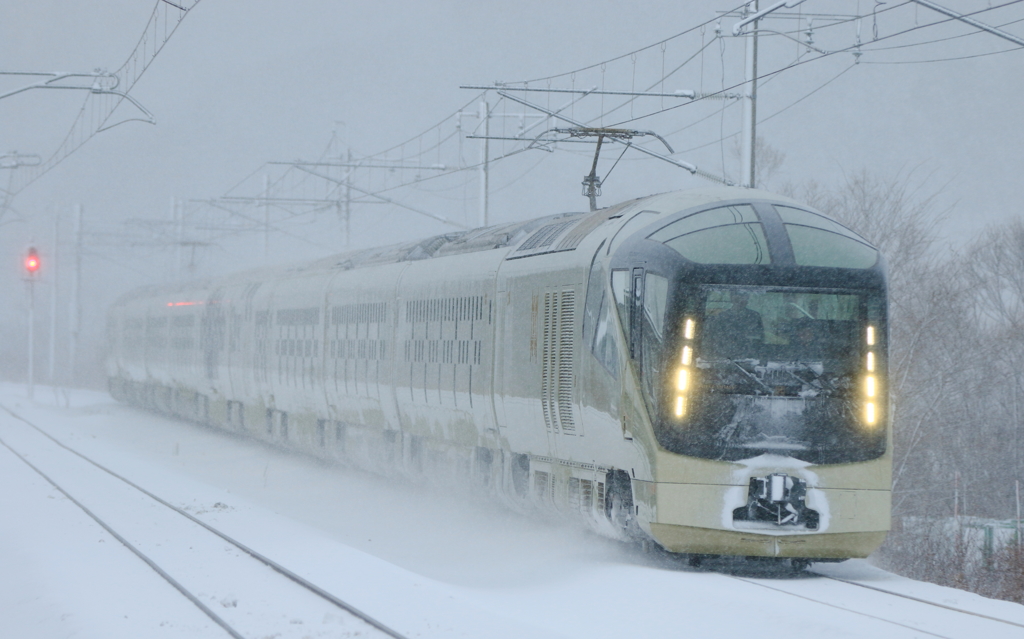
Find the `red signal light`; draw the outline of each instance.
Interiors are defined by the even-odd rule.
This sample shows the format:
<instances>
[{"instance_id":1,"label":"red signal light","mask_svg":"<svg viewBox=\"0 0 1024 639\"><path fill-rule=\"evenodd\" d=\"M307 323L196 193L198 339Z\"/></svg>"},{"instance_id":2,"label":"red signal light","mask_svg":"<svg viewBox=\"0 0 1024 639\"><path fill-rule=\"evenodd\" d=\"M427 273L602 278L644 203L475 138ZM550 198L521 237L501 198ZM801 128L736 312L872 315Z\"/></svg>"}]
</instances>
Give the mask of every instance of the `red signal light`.
<instances>
[{"instance_id":1,"label":"red signal light","mask_svg":"<svg viewBox=\"0 0 1024 639\"><path fill-rule=\"evenodd\" d=\"M34 275L40 267L40 260L36 250L34 247L29 249L24 261L25 268L29 275Z\"/></svg>"}]
</instances>

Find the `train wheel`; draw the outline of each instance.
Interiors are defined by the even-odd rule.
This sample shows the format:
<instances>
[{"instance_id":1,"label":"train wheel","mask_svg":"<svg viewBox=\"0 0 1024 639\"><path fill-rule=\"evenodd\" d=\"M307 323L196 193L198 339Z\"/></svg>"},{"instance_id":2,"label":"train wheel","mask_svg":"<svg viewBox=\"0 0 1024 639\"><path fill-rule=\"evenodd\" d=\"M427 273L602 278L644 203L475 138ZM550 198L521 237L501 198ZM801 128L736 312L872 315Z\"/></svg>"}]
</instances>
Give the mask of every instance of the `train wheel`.
<instances>
[{"instance_id":1,"label":"train wheel","mask_svg":"<svg viewBox=\"0 0 1024 639\"><path fill-rule=\"evenodd\" d=\"M613 525L629 537L634 537L636 525L635 524L631 482L629 475L620 470L609 472L607 480L606 514Z\"/></svg>"},{"instance_id":2,"label":"train wheel","mask_svg":"<svg viewBox=\"0 0 1024 639\"><path fill-rule=\"evenodd\" d=\"M790 559L790 566L791 570L795 573L801 573L807 570L811 563L810 559Z\"/></svg>"},{"instance_id":3,"label":"train wheel","mask_svg":"<svg viewBox=\"0 0 1024 639\"><path fill-rule=\"evenodd\" d=\"M632 517L631 506L627 505L622 497L617 494L613 494L610 498L610 502L608 510L608 515L611 521L618 527L623 530L627 530Z\"/></svg>"}]
</instances>

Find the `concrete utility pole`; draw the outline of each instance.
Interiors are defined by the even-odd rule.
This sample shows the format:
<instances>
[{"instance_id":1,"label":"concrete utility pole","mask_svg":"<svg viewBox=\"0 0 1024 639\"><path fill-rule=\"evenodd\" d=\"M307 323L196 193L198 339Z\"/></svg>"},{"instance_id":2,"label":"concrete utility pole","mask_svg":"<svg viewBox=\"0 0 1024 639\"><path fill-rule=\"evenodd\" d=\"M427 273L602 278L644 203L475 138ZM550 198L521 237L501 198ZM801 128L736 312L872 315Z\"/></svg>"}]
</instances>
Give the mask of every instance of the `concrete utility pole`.
<instances>
[{"instance_id":1,"label":"concrete utility pole","mask_svg":"<svg viewBox=\"0 0 1024 639\"><path fill-rule=\"evenodd\" d=\"M79 338L81 313L80 294L81 271L82 267L83 209L82 205L78 203L75 207L75 222L74 226L75 240L75 247L74 266L72 273L70 313L69 372L69 386L74 387L76 382L76 373L78 342Z\"/></svg>"},{"instance_id":2,"label":"concrete utility pole","mask_svg":"<svg viewBox=\"0 0 1024 639\"><path fill-rule=\"evenodd\" d=\"M480 210L478 222L478 226L483 227L488 225L489 174L489 127L490 113L488 101L482 100L479 106L479 117L482 129L480 171Z\"/></svg>"},{"instance_id":3,"label":"concrete utility pole","mask_svg":"<svg viewBox=\"0 0 1024 639\"><path fill-rule=\"evenodd\" d=\"M734 36L740 36L746 25L753 24L747 35L746 46L745 81L748 85L743 114L743 129L741 145L741 184L752 189L756 186L755 164L756 160L756 118L758 41L757 30L760 19L784 7L794 8L806 0L781 0L762 10L758 9L758 0L751 0L743 10L743 18L733 26L732 32Z\"/></svg>"},{"instance_id":4,"label":"concrete utility pole","mask_svg":"<svg viewBox=\"0 0 1024 639\"><path fill-rule=\"evenodd\" d=\"M265 174L263 180L263 203L262 203L264 215L264 259L265 263L269 261L270 218L270 208L269 195L270 187L270 179L269 175Z\"/></svg>"},{"instance_id":5,"label":"concrete utility pole","mask_svg":"<svg viewBox=\"0 0 1024 639\"><path fill-rule=\"evenodd\" d=\"M174 276L177 280L181 280L181 271L184 229L184 221L179 209L179 205L176 197L172 196L170 201L172 222L174 226L175 240L175 253Z\"/></svg>"},{"instance_id":6,"label":"concrete utility pole","mask_svg":"<svg viewBox=\"0 0 1024 639\"><path fill-rule=\"evenodd\" d=\"M48 380L52 386L56 387L55 373L57 326L58 280L56 267L59 243L59 215L54 215L53 240L51 251L52 255L49 259L51 276L50 323L49 329Z\"/></svg>"},{"instance_id":7,"label":"concrete utility pole","mask_svg":"<svg viewBox=\"0 0 1024 639\"><path fill-rule=\"evenodd\" d=\"M745 42L745 67L744 78L747 83L747 92L743 105L743 132L741 144L741 185L751 188L756 187L755 164L757 77L757 31L758 23L755 19L752 24L752 28ZM757 15L758 11L758 0L752 0L745 9L745 13Z\"/></svg>"},{"instance_id":8,"label":"concrete utility pole","mask_svg":"<svg viewBox=\"0 0 1024 639\"><path fill-rule=\"evenodd\" d=\"M39 255L34 245L28 248L24 258L25 280L28 286L29 299L28 320L28 368L27 372L28 382L28 398L32 399L34 395L34 303L35 299L34 288L41 262Z\"/></svg>"},{"instance_id":9,"label":"concrete utility pole","mask_svg":"<svg viewBox=\"0 0 1024 639\"><path fill-rule=\"evenodd\" d=\"M350 230L351 218L352 192L351 180L353 170L350 168L346 173L345 177L344 192L344 214L345 236L345 247L349 248L351 234ZM347 148L346 163L352 165L353 158L351 148Z\"/></svg>"},{"instance_id":10,"label":"concrete utility pole","mask_svg":"<svg viewBox=\"0 0 1024 639\"><path fill-rule=\"evenodd\" d=\"M34 395L34 305L35 297L34 293L35 273L29 266L29 271L27 279L29 298L28 327L28 389L28 399L33 399Z\"/></svg>"}]
</instances>

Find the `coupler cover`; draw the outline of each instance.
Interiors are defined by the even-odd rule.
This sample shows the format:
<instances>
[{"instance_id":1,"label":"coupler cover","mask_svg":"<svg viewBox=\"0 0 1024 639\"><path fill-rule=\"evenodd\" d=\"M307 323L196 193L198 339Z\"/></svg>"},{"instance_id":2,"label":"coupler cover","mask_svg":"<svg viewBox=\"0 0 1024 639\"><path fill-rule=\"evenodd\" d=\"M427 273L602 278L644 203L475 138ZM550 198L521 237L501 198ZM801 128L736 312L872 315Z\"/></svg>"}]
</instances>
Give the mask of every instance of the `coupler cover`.
<instances>
[{"instance_id":1,"label":"coupler cover","mask_svg":"<svg viewBox=\"0 0 1024 639\"><path fill-rule=\"evenodd\" d=\"M762 477L750 477L747 505L733 511L733 521L764 522L778 526L790 526L816 530L819 525L819 513L806 507L806 481L783 473L777 473Z\"/></svg>"}]
</instances>

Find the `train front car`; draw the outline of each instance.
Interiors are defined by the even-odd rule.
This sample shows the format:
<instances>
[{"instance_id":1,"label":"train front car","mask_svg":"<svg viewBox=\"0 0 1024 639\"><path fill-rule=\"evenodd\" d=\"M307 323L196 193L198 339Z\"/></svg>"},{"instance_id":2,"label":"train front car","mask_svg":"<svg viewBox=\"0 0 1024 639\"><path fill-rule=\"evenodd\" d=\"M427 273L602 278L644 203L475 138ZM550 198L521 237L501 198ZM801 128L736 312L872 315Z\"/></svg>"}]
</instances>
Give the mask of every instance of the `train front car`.
<instances>
[{"instance_id":1,"label":"train front car","mask_svg":"<svg viewBox=\"0 0 1024 639\"><path fill-rule=\"evenodd\" d=\"M632 479L635 513L642 528L667 550L698 555L733 555L821 560L866 556L882 543L890 524L891 450L887 396L887 302L884 263L878 251L862 238L829 218L792 202L749 191L747 198L693 207L671 215L652 216L649 224L627 223L635 232L611 246L607 267L633 373L626 382L636 385L634 407L623 406L624 429L646 449L650 481Z\"/></svg>"}]
</instances>

